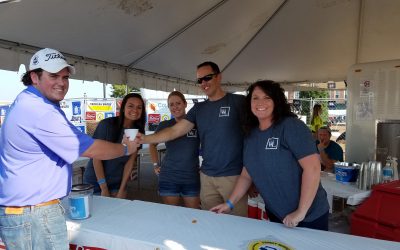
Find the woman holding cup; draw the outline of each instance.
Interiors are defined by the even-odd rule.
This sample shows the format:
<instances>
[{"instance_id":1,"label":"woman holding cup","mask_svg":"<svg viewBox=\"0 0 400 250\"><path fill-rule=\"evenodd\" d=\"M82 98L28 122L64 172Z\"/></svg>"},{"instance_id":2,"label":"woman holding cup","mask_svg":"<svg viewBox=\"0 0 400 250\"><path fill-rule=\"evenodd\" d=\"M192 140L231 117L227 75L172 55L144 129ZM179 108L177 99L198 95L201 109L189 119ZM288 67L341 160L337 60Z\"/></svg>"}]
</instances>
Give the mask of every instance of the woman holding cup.
<instances>
[{"instance_id":1,"label":"woman holding cup","mask_svg":"<svg viewBox=\"0 0 400 250\"><path fill-rule=\"evenodd\" d=\"M199 165L199 140L196 129L192 129L190 132L183 136L165 143L166 147L166 153L160 166L159 162L157 148L157 144L150 144L149 149L151 157L154 167L155 173L159 175L159 193L164 203L170 205L179 205L181 201L179 197L182 197L185 206L191 208L199 208L200 198L199 200L200 188ZM186 100L183 94L178 91L172 91L168 97L168 107L173 117L172 119L160 123L156 129L156 133L165 128L170 127L179 122L185 117L187 104Z\"/></svg>"},{"instance_id":2,"label":"woman holding cup","mask_svg":"<svg viewBox=\"0 0 400 250\"><path fill-rule=\"evenodd\" d=\"M127 184L136 161L137 153L135 153L129 156L124 156L110 160L106 160L90 159L86 168L84 175L84 182L94 185L94 193L99 193L103 196L108 196L120 198L126 198L127 193L126 188ZM134 93L130 93L123 98L121 105L119 116L107 118L101 121L98 125L93 135L93 138L106 140L112 142L121 142L124 134L131 140L135 139L132 134L128 135L128 131L125 133L125 129L137 129L139 132L144 133L146 113L145 112L145 104L142 97L138 94Z\"/></svg>"}]
</instances>

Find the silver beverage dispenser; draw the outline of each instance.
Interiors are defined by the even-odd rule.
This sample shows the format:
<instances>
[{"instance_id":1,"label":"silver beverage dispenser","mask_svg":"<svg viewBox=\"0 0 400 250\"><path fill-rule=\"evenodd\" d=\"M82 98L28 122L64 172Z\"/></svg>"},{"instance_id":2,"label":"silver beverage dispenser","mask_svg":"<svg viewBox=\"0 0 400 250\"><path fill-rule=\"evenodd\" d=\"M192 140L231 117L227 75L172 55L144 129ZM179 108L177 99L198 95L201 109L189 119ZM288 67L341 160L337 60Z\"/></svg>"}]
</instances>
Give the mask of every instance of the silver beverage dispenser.
<instances>
[{"instance_id":1,"label":"silver beverage dispenser","mask_svg":"<svg viewBox=\"0 0 400 250\"><path fill-rule=\"evenodd\" d=\"M378 120L376 123L376 150L375 155L376 161L380 161L384 165L388 156L397 158L397 162L400 157L400 120ZM399 169L396 170L400 173ZM399 164L397 164L398 169Z\"/></svg>"}]
</instances>

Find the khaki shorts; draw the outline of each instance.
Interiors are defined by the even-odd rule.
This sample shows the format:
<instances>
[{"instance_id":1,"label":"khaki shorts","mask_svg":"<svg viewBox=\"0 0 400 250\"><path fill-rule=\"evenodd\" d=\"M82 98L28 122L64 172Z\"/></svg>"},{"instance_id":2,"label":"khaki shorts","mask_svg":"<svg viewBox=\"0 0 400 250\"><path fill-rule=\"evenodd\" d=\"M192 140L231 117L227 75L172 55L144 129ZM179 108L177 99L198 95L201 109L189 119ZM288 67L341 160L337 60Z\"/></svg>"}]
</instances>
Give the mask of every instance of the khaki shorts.
<instances>
[{"instance_id":1,"label":"khaki shorts","mask_svg":"<svg viewBox=\"0 0 400 250\"><path fill-rule=\"evenodd\" d=\"M201 187L200 192L201 208L204 210L208 210L215 206L225 202L230 196L236 183L236 181L239 175L222 177L216 177L208 176L201 172L200 173L200 177ZM247 203L248 198L245 194L236 204L231 214L240 216L247 217L247 212L248 208Z\"/></svg>"}]
</instances>

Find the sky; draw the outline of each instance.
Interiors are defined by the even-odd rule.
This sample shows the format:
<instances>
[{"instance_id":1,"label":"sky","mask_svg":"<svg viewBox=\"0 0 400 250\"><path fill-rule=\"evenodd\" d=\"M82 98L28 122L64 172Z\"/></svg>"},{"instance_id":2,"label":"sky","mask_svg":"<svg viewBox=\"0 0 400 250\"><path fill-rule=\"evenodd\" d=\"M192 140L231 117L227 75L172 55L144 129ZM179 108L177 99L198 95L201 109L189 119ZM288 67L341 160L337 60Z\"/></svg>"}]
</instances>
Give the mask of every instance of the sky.
<instances>
[{"instance_id":1,"label":"sky","mask_svg":"<svg viewBox=\"0 0 400 250\"><path fill-rule=\"evenodd\" d=\"M0 70L0 103L4 103L7 102L12 103L15 98L22 90L26 88L20 80L25 70L24 68L21 68L19 72ZM65 98L65 99L76 98L83 98L86 92L87 98L103 98L103 84L99 82L93 82L71 79L70 78L70 83L69 90ZM106 84L106 98L110 97L111 93L112 93L110 84Z\"/></svg>"},{"instance_id":2,"label":"sky","mask_svg":"<svg viewBox=\"0 0 400 250\"><path fill-rule=\"evenodd\" d=\"M25 66L21 65L19 72L0 70L0 105L5 104L12 103L13 101L20 92L26 88L20 80L22 75L26 72L25 70ZM104 98L103 87L103 83L87 81L72 79L70 77L70 83L68 92L64 99L82 98L86 95L87 98ZM142 94L143 98L167 99L169 92L143 89ZM112 93L111 84L106 84L106 94L105 98L110 98ZM205 98L205 96L185 95L187 99L188 98Z\"/></svg>"}]
</instances>

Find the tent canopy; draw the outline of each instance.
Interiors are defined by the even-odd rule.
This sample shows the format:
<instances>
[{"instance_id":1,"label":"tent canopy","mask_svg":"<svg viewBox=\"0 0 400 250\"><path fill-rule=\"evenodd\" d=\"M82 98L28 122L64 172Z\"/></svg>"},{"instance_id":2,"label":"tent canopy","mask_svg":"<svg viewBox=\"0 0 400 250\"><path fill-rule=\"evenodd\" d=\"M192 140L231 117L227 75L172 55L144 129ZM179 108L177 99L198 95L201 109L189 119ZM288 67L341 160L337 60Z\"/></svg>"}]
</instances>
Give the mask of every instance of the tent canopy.
<instances>
[{"instance_id":1,"label":"tent canopy","mask_svg":"<svg viewBox=\"0 0 400 250\"><path fill-rule=\"evenodd\" d=\"M244 90L248 84L260 79L271 79L290 86L319 82L345 80L349 66L358 63L399 59L400 29L400 0L272 0L204 0L198 1L172 0L21 0L0 3L0 68L16 71L21 63L26 64L33 53L39 48L49 47L57 49L64 53L77 68L76 79L95 80L108 83L127 83L132 86L169 91L176 89L185 93L200 94L195 82L197 65L204 61L215 61L223 72L223 84L228 91Z\"/></svg>"}]
</instances>

